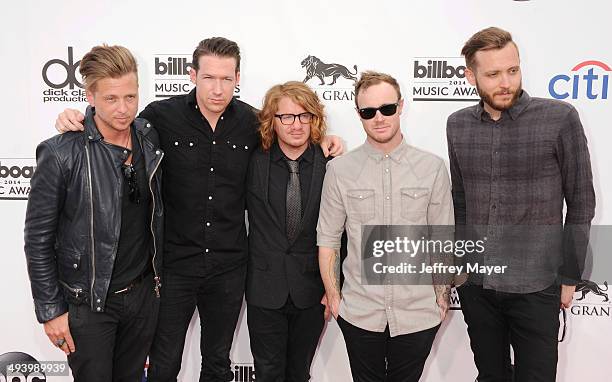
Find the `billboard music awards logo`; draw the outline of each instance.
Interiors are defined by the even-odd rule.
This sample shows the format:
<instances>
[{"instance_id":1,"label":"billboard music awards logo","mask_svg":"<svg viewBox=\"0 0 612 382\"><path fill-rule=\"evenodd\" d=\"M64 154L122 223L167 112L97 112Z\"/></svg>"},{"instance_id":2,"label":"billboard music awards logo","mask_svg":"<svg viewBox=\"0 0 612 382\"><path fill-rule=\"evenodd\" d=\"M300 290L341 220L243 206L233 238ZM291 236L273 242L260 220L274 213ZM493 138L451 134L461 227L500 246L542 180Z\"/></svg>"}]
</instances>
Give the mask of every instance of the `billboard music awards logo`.
<instances>
[{"instance_id":1,"label":"billboard music awards logo","mask_svg":"<svg viewBox=\"0 0 612 382\"><path fill-rule=\"evenodd\" d=\"M36 168L36 160L33 158L0 158L0 200L27 200L30 190L30 181Z\"/></svg>"},{"instance_id":2,"label":"billboard music awards logo","mask_svg":"<svg viewBox=\"0 0 612 382\"><path fill-rule=\"evenodd\" d=\"M46 374L42 369L40 363L33 357L27 353L19 352L9 352L0 355L0 382L40 382L47 381ZM29 371L24 370L29 368Z\"/></svg>"},{"instance_id":3,"label":"billboard music awards logo","mask_svg":"<svg viewBox=\"0 0 612 382\"><path fill-rule=\"evenodd\" d=\"M343 65L335 63L326 63L314 56L309 55L301 61L301 67L307 72L302 82L304 83L313 82L318 82L311 87L323 101L353 101L355 96L354 91L354 85L357 80L357 73L358 75L357 65L353 65L352 70Z\"/></svg>"},{"instance_id":4,"label":"billboard music awards logo","mask_svg":"<svg viewBox=\"0 0 612 382\"><path fill-rule=\"evenodd\" d=\"M86 95L79 71L80 59L75 61L73 47L67 47L67 55L60 58L54 58L46 62L42 68L42 77L43 81L46 86L42 93L43 99L43 103L50 102L86 102Z\"/></svg>"},{"instance_id":5,"label":"billboard music awards logo","mask_svg":"<svg viewBox=\"0 0 612 382\"><path fill-rule=\"evenodd\" d=\"M572 315L579 316L591 316L605 318L612 318L611 305L612 307L608 293L608 284L605 280L602 287L595 282L588 280L582 280L577 284L574 297L575 297L569 311Z\"/></svg>"},{"instance_id":6,"label":"billboard music awards logo","mask_svg":"<svg viewBox=\"0 0 612 382\"><path fill-rule=\"evenodd\" d=\"M554 76L549 82L548 91L553 98L562 100L570 98L575 99L603 100L608 99L608 92L610 88L609 79L609 72L612 70L609 65L600 61L592 60L588 60L575 65L568 74L559 74Z\"/></svg>"},{"instance_id":7,"label":"billboard music awards logo","mask_svg":"<svg viewBox=\"0 0 612 382\"><path fill-rule=\"evenodd\" d=\"M192 68L192 54L156 54L154 57L154 96L157 98L168 98L173 96L187 94L196 86L191 82L190 75L190 71ZM240 98L240 89L237 85L234 91L234 98Z\"/></svg>"},{"instance_id":8,"label":"billboard music awards logo","mask_svg":"<svg viewBox=\"0 0 612 382\"><path fill-rule=\"evenodd\" d=\"M413 77L412 96L414 102L423 101L450 101L471 102L480 100L476 88L469 84L465 76L465 61L463 57L415 57L412 73Z\"/></svg>"},{"instance_id":9,"label":"billboard music awards logo","mask_svg":"<svg viewBox=\"0 0 612 382\"><path fill-rule=\"evenodd\" d=\"M229 380L232 382L255 382L256 380L254 367L252 363L235 363L231 365L231 371L233 375L233 379Z\"/></svg>"}]
</instances>

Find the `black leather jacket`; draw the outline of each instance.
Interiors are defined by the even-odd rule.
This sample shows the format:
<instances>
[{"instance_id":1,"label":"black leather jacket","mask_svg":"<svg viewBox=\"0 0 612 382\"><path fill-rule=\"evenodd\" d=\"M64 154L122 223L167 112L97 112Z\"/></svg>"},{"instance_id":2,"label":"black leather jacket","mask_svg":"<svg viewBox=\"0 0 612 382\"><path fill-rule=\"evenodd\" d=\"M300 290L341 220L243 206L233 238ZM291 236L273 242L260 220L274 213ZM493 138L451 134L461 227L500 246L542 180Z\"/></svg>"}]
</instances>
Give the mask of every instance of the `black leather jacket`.
<instances>
[{"instance_id":1,"label":"black leather jacket","mask_svg":"<svg viewBox=\"0 0 612 382\"><path fill-rule=\"evenodd\" d=\"M128 152L122 148L103 141L93 119L94 109L87 107L84 132L71 132L55 136L41 143L36 150L37 168L32 178L25 224L25 251L37 319L41 324L67 312L67 301L89 301L92 311L103 312L118 246L121 225L122 187L123 177L121 166L127 158ZM153 269L156 282L155 289L159 292L162 260L163 208L161 197L161 172L160 163L163 157L157 133L146 120L137 118L132 124L141 145L152 198L151 225L153 252Z\"/></svg>"}]
</instances>

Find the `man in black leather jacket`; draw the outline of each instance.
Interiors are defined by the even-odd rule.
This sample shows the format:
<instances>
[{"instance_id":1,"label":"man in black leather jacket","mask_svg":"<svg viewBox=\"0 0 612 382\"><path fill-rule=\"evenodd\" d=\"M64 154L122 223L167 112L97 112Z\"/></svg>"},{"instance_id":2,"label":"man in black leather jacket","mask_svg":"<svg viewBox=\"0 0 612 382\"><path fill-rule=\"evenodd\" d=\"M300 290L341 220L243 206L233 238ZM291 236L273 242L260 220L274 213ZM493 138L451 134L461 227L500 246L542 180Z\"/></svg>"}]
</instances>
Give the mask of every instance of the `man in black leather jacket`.
<instances>
[{"instance_id":1,"label":"man in black leather jacket","mask_svg":"<svg viewBox=\"0 0 612 382\"><path fill-rule=\"evenodd\" d=\"M136 63L131 53L124 47L103 45L95 47L83 57L80 66L89 103L85 119L85 130L56 136L41 143L37 149L37 169L32 180L25 225L25 251L37 318L52 343L66 353L75 381L140 381L156 325L161 281L163 210L161 198L161 161L163 157L157 133L145 119L135 119L138 108L138 83Z\"/></svg>"}]
</instances>

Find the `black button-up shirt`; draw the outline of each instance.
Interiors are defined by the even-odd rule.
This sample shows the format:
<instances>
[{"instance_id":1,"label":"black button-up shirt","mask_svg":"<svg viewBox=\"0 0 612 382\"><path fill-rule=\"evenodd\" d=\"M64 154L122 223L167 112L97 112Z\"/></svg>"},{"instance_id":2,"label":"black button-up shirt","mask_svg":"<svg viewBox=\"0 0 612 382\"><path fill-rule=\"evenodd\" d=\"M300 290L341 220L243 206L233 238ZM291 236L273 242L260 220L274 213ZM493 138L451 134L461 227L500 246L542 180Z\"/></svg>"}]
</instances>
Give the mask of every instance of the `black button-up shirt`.
<instances>
[{"instance_id":1,"label":"black button-up shirt","mask_svg":"<svg viewBox=\"0 0 612 382\"><path fill-rule=\"evenodd\" d=\"M276 215L280 224L286 229L286 196L289 177L289 168L286 162L288 159L282 151L277 143L274 143L270 149L270 176L268 196L270 204ZM304 214L304 209L308 202L314 157L314 149L309 145L302 155L297 159L299 167L300 192L301 202L301 213Z\"/></svg>"},{"instance_id":2,"label":"black button-up shirt","mask_svg":"<svg viewBox=\"0 0 612 382\"><path fill-rule=\"evenodd\" d=\"M527 293L544 289L557 279L564 283L576 283L584 263L589 227L595 211L595 198L587 140L577 112L571 105L560 101L530 97L524 90L516 103L502 114L500 120L494 121L484 109L482 103L455 112L447 120L447 134L456 224L475 228L480 240L486 237L485 256L479 260L487 265L508 265L508 271L501 275L482 276L484 287L508 292ZM563 227L564 200L568 207Z\"/></svg>"},{"instance_id":3,"label":"black button-up shirt","mask_svg":"<svg viewBox=\"0 0 612 382\"><path fill-rule=\"evenodd\" d=\"M164 176L163 189L166 222L165 227L164 268L172 272L192 276L220 273L246 263L247 249L245 218L245 194L246 174L251 153L259 143L257 132L258 124L254 108L236 99L232 100L220 118L214 131L198 109L194 90L189 94L151 103L139 115L150 121L158 131L165 156L162 162Z\"/></svg>"}]
</instances>

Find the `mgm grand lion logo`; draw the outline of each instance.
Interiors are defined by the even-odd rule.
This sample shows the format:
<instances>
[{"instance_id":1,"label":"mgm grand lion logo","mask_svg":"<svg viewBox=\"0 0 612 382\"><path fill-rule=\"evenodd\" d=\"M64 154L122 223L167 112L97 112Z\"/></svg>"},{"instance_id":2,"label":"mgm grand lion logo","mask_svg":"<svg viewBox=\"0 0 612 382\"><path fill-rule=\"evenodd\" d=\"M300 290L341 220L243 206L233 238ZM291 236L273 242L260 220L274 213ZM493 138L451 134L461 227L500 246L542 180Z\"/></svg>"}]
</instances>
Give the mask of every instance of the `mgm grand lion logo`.
<instances>
[{"instance_id":1,"label":"mgm grand lion logo","mask_svg":"<svg viewBox=\"0 0 612 382\"><path fill-rule=\"evenodd\" d=\"M306 76L303 81L305 83L316 76L322 82L318 85L326 85L324 78L328 77L332 77L332 82L327 85L334 85L339 77L341 76L349 80L356 82L357 80L357 65L352 66L355 72L353 74L345 65L335 64L329 64L325 63L315 56L310 55L301 61L301 66L306 69Z\"/></svg>"},{"instance_id":2,"label":"mgm grand lion logo","mask_svg":"<svg viewBox=\"0 0 612 382\"><path fill-rule=\"evenodd\" d=\"M581 297L576 300L580 301L584 299L588 293L592 293L596 295L604 298L603 302L609 302L608 294L606 293L608 290L608 285L607 281L604 281L605 290L603 289L596 283L592 281L588 280L581 280L576 286L575 293L582 293Z\"/></svg>"}]
</instances>

